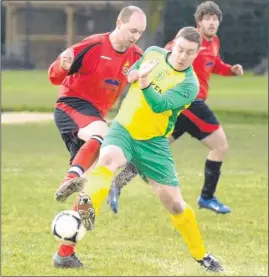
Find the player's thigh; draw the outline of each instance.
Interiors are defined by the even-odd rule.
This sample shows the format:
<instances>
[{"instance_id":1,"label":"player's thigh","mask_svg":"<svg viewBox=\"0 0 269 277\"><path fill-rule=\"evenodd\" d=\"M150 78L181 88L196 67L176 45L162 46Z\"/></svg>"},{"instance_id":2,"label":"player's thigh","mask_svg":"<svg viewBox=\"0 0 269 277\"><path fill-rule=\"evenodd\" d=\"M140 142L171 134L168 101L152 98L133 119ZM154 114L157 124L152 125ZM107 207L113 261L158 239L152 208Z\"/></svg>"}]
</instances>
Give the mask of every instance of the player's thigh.
<instances>
[{"instance_id":1,"label":"player's thigh","mask_svg":"<svg viewBox=\"0 0 269 277\"><path fill-rule=\"evenodd\" d=\"M105 122L100 113L92 104L85 100L73 97L66 97L61 99L56 103L56 107L54 115L55 122L60 132L65 134L67 133L79 140L86 141L95 135L97 138L105 136L108 128Z\"/></svg>"},{"instance_id":2,"label":"player's thigh","mask_svg":"<svg viewBox=\"0 0 269 277\"><path fill-rule=\"evenodd\" d=\"M152 179L148 179L148 181L152 186L153 191L160 200L163 205L170 213L175 214L181 213L185 210L186 204L181 193L180 187L176 186L170 186L159 183L156 181Z\"/></svg>"},{"instance_id":3,"label":"player's thigh","mask_svg":"<svg viewBox=\"0 0 269 277\"><path fill-rule=\"evenodd\" d=\"M200 141L204 139L216 131L220 128L220 125L218 120L213 112L204 101L196 101L192 103L192 104L188 109L184 110L182 114L186 117L185 126L186 132L187 132L193 137Z\"/></svg>"},{"instance_id":4,"label":"player's thigh","mask_svg":"<svg viewBox=\"0 0 269 277\"><path fill-rule=\"evenodd\" d=\"M106 155L107 157L107 153L112 151L113 150L119 152L119 148L122 152L118 155L120 160L124 160L124 164L120 165L123 166L128 162L130 162L133 158L134 149L133 148L133 140L130 135L128 131L121 125L118 122L114 121L113 122L110 127L108 133L105 137L101 148L100 155L100 159Z\"/></svg>"},{"instance_id":5,"label":"player's thigh","mask_svg":"<svg viewBox=\"0 0 269 277\"><path fill-rule=\"evenodd\" d=\"M135 152L133 161L143 179L152 179L159 183L171 186L178 186L179 184L177 173L174 161L172 157L171 151L169 145L168 139L160 137L145 141L135 141Z\"/></svg>"}]
</instances>

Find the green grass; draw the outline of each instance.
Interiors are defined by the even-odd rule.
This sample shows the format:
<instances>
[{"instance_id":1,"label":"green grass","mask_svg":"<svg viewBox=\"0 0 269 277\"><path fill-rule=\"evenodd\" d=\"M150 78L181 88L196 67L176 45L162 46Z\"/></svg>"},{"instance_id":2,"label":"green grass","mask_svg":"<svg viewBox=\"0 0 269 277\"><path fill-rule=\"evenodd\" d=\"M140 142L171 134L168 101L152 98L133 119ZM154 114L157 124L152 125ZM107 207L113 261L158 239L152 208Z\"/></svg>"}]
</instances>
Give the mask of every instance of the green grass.
<instances>
[{"instance_id":1,"label":"green grass","mask_svg":"<svg viewBox=\"0 0 269 277\"><path fill-rule=\"evenodd\" d=\"M268 80L267 76L254 76L250 73L246 73L243 77L226 77L213 75L210 85L210 89L208 101L211 107L217 110L247 111L253 113L261 113L266 112L268 115Z\"/></svg>"},{"instance_id":2,"label":"green grass","mask_svg":"<svg viewBox=\"0 0 269 277\"><path fill-rule=\"evenodd\" d=\"M2 71L2 110L16 110L20 111L23 110L48 111L52 111L58 96L58 87L51 84L48 79L48 75L47 71Z\"/></svg>"},{"instance_id":3,"label":"green grass","mask_svg":"<svg viewBox=\"0 0 269 277\"><path fill-rule=\"evenodd\" d=\"M53 194L68 167L68 154L55 127L51 123L45 124L6 125L2 127L2 256L2 276L108 276L137 275L150 276L205 276L205 272L191 259L181 237L174 230L167 214L160 205L149 187L137 178L123 191L120 204L120 213L116 216L109 212L107 206L103 207L104 213L97 219L95 231L87 234L84 240L78 245L77 253L86 266L83 270L57 270L51 267L51 256L55 252L57 245L50 232L51 219L63 209L70 209L74 198L65 203L59 204L54 201ZM182 183L182 190L186 199L196 212L208 251L216 255L222 262L226 269L226 276L268 276L268 217L267 140L267 124L258 122L241 124L233 124L237 119L224 123L230 145L230 151L223 168L218 194L219 198L232 207L233 213L225 216L216 215L209 211L199 210L196 205L196 199L200 191L203 177L203 165L207 150L186 135L172 147Z\"/></svg>"},{"instance_id":4,"label":"green grass","mask_svg":"<svg viewBox=\"0 0 269 277\"><path fill-rule=\"evenodd\" d=\"M244 77L237 78L231 77L213 76L210 85L210 93L209 102L215 110L244 111L250 113L255 113L268 114L268 109L267 105L268 101L268 78L264 76L262 77L257 77L250 73L246 73ZM2 110L26 110L49 111L53 110L54 105L58 95L58 87L50 84L47 75L47 71L3 71L2 76Z\"/></svg>"}]
</instances>

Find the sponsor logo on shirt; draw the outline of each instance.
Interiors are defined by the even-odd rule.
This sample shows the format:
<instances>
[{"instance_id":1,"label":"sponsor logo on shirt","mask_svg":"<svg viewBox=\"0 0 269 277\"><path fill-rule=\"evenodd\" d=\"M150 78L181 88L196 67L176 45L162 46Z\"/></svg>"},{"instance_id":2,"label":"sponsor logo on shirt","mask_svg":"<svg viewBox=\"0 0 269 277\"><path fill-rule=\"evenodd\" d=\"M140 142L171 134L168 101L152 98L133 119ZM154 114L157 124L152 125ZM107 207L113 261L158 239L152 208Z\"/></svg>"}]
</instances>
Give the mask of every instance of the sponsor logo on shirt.
<instances>
[{"instance_id":1,"label":"sponsor logo on shirt","mask_svg":"<svg viewBox=\"0 0 269 277\"><path fill-rule=\"evenodd\" d=\"M120 82L117 80L109 79L105 79L104 83L105 82L107 84L113 85L116 86L120 86Z\"/></svg>"},{"instance_id":2,"label":"sponsor logo on shirt","mask_svg":"<svg viewBox=\"0 0 269 277\"><path fill-rule=\"evenodd\" d=\"M102 85L102 88L105 89L109 90L113 92L116 92L117 91L119 86L120 86L120 82L119 80L111 79L105 79Z\"/></svg>"},{"instance_id":3,"label":"sponsor logo on shirt","mask_svg":"<svg viewBox=\"0 0 269 277\"><path fill-rule=\"evenodd\" d=\"M212 66L215 64L211 61L207 61L209 62L206 62L205 66L207 67Z\"/></svg>"},{"instance_id":4,"label":"sponsor logo on shirt","mask_svg":"<svg viewBox=\"0 0 269 277\"><path fill-rule=\"evenodd\" d=\"M162 93L162 89L157 85L156 85L153 81L151 85L160 95Z\"/></svg>"}]
</instances>

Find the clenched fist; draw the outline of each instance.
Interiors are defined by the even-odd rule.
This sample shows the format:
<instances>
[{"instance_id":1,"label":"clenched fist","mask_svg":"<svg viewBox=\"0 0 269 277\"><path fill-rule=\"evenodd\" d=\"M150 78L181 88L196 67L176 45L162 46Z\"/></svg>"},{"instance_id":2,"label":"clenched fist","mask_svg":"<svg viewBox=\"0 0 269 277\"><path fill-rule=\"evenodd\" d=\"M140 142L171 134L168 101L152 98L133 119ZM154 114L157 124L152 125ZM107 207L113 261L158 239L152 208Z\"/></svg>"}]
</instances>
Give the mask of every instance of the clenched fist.
<instances>
[{"instance_id":1,"label":"clenched fist","mask_svg":"<svg viewBox=\"0 0 269 277\"><path fill-rule=\"evenodd\" d=\"M231 68L231 70L233 73L234 74L237 76L242 76L243 74L243 67L239 64L235 64L237 65L233 65Z\"/></svg>"},{"instance_id":2,"label":"clenched fist","mask_svg":"<svg viewBox=\"0 0 269 277\"><path fill-rule=\"evenodd\" d=\"M65 70L69 70L74 60L74 53L72 49L67 49L61 53L60 56L60 63L61 67Z\"/></svg>"}]
</instances>

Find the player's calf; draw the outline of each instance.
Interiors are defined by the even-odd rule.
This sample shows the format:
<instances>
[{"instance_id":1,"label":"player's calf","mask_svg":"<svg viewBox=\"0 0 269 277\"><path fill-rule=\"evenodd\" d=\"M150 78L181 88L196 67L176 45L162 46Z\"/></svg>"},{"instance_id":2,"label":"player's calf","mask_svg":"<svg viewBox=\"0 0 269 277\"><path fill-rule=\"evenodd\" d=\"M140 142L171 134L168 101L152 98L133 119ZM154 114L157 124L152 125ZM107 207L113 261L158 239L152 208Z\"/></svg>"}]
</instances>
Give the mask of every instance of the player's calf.
<instances>
[{"instance_id":1,"label":"player's calf","mask_svg":"<svg viewBox=\"0 0 269 277\"><path fill-rule=\"evenodd\" d=\"M111 208L111 209L114 213L118 213L118 206L119 198L121 191L121 189L137 176L138 172L135 166L131 163L129 163L125 168L125 169L120 172L115 178L112 182L112 183L107 201Z\"/></svg>"}]
</instances>

